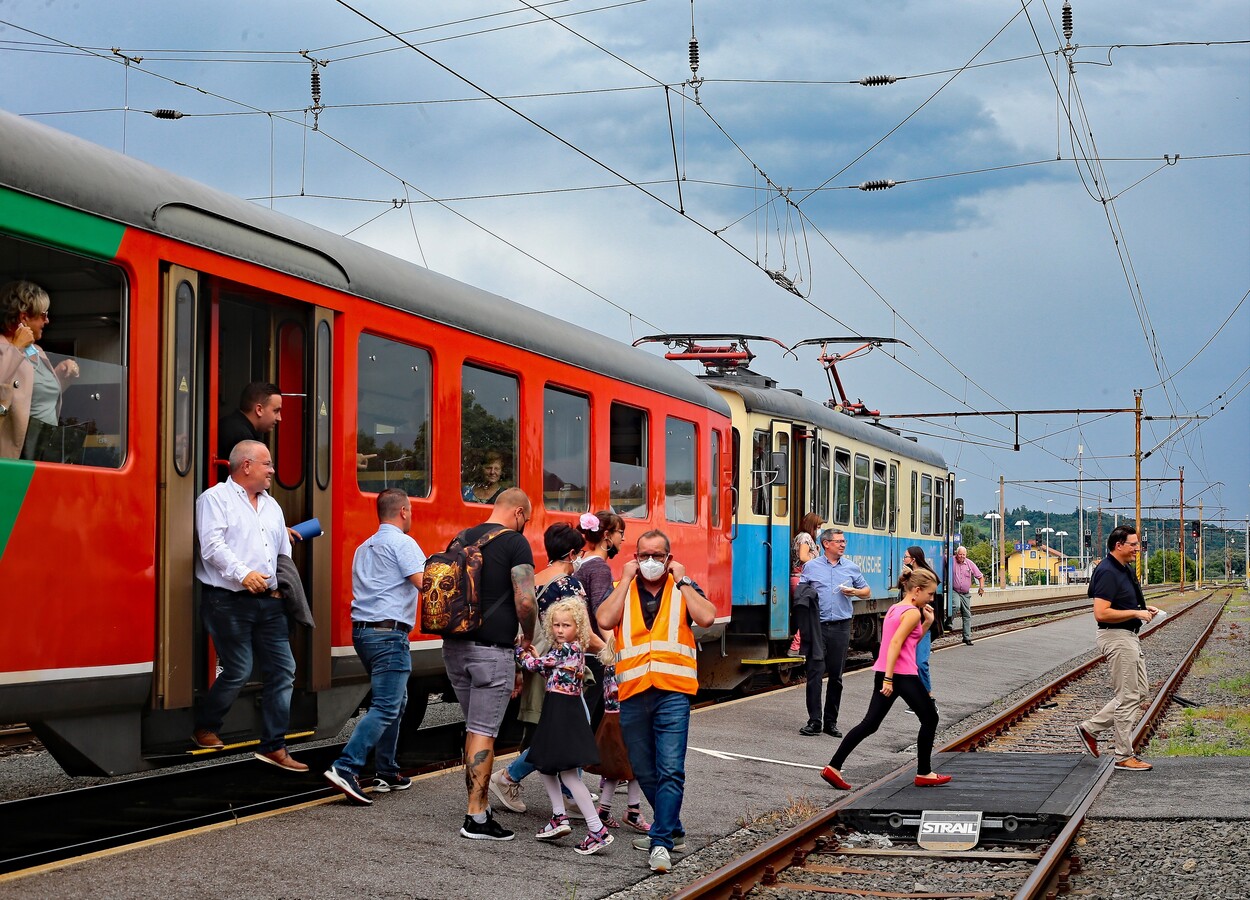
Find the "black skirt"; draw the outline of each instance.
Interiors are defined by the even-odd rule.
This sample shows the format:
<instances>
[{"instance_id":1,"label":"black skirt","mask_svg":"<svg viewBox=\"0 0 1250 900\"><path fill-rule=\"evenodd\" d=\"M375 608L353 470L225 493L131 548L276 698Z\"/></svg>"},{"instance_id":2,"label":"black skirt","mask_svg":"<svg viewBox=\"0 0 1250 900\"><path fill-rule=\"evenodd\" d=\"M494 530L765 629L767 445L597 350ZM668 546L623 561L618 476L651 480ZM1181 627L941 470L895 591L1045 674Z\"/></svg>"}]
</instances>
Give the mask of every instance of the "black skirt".
<instances>
[{"instance_id":1,"label":"black skirt","mask_svg":"<svg viewBox=\"0 0 1250 900\"><path fill-rule=\"evenodd\" d=\"M555 775L562 771L596 765L599 761L599 754L581 697L549 691L545 697L540 720L529 750L528 761L544 774Z\"/></svg>"}]
</instances>

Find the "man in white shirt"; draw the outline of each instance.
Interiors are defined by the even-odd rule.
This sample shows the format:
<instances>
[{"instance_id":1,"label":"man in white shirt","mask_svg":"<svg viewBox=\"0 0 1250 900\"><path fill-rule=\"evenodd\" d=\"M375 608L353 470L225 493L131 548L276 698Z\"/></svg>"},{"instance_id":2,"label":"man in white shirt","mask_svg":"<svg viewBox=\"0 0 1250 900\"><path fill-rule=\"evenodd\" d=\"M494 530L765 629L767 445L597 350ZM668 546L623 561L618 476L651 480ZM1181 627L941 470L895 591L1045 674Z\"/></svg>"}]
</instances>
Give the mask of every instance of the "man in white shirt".
<instances>
[{"instance_id":1,"label":"man in white shirt","mask_svg":"<svg viewBox=\"0 0 1250 900\"><path fill-rule=\"evenodd\" d=\"M268 448L263 443L248 440L236 443L229 456L229 478L204 492L196 501L196 530L200 546L194 569L201 584L201 619L212 638L222 671L197 707L193 742L206 749L224 746L218 734L229 709L252 673L254 647L263 680L261 741L255 758L291 772L307 772L308 766L293 759L285 746L295 669L284 602L277 594L277 556L291 554L290 541L281 507L267 492L272 483L274 468Z\"/></svg>"}]
</instances>

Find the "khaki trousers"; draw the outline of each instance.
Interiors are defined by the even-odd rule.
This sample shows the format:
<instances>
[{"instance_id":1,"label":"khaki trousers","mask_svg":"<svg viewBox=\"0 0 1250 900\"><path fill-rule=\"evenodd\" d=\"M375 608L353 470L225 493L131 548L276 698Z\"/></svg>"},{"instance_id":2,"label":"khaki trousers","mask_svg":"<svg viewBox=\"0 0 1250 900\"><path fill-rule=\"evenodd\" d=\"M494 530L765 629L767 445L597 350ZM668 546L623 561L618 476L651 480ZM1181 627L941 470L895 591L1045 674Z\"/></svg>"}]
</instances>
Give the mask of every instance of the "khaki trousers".
<instances>
[{"instance_id":1,"label":"khaki trousers","mask_svg":"<svg viewBox=\"0 0 1250 900\"><path fill-rule=\"evenodd\" d=\"M1135 755L1132 740L1133 727L1138 719L1140 704L1147 695L1149 685L1139 635L1127 629L1106 628L1098 631L1097 640L1099 648L1109 666L1114 697L1093 717L1081 724L1089 733L1096 734L1114 726L1114 747L1117 762Z\"/></svg>"}]
</instances>

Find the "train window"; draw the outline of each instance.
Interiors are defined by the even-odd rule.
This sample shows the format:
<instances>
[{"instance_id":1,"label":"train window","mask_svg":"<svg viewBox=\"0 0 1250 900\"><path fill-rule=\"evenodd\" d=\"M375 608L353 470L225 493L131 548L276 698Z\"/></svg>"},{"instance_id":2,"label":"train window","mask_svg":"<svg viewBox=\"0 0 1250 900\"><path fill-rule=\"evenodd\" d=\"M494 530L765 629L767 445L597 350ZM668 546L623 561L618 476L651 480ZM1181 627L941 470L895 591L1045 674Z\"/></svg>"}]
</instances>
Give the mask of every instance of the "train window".
<instances>
[{"instance_id":1,"label":"train window","mask_svg":"<svg viewBox=\"0 0 1250 900\"><path fill-rule=\"evenodd\" d=\"M823 521L829 518L830 470L830 448L827 442L820 441L819 449L813 460L814 475L813 480L814 503L813 508Z\"/></svg>"},{"instance_id":2,"label":"train window","mask_svg":"<svg viewBox=\"0 0 1250 900\"><path fill-rule=\"evenodd\" d=\"M174 384L171 393L173 399L174 451L173 461L177 475L184 476L190 472L193 442L193 399L196 391L195 378L195 288L189 281L182 279L175 290L174 337Z\"/></svg>"},{"instance_id":3,"label":"train window","mask_svg":"<svg viewBox=\"0 0 1250 900\"><path fill-rule=\"evenodd\" d=\"M696 467L697 449L695 424L669 417L666 422L665 471L665 517L669 522L690 523L695 522L697 517Z\"/></svg>"},{"instance_id":4,"label":"train window","mask_svg":"<svg viewBox=\"0 0 1250 900\"><path fill-rule=\"evenodd\" d=\"M886 524L886 512L888 504L887 487L887 473L886 464L879 460L872 460L872 528L885 530Z\"/></svg>"},{"instance_id":5,"label":"train window","mask_svg":"<svg viewBox=\"0 0 1250 900\"><path fill-rule=\"evenodd\" d=\"M946 513L945 506L945 479L934 478L934 524L933 533L936 535L941 535L945 533L945 517Z\"/></svg>"},{"instance_id":6,"label":"train window","mask_svg":"<svg viewBox=\"0 0 1250 900\"><path fill-rule=\"evenodd\" d=\"M519 384L516 377L466 364L462 372L462 445L461 474L463 498L468 502L491 503L501 491L516 484L516 474Z\"/></svg>"},{"instance_id":7,"label":"train window","mask_svg":"<svg viewBox=\"0 0 1250 900\"><path fill-rule=\"evenodd\" d=\"M647 515L648 455L648 419L645 411L613 402L610 411L610 504L612 509L623 517L642 518Z\"/></svg>"},{"instance_id":8,"label":"train window","mask_svg":"<svg viewBox=\"0 0 1250 900\"><path fill-rule=\"evenodd\" d=\"M543 458L543 487L544 505L546 509L582 512L589 510L589 400L584 396L549 387L544 389Z\"/></svg>"},{"instance_id":9,"label":"train window","mask_svg":"<svg viewBox=\"0 0 1250 900\"><path fill-rule=\"evenodd\" d=\"M914 470L911 474L910 515L910 529L913 534L918 531L918 501L919 497L918 482L918 474Z\"/></svg>"},{"instance_id":10,"label":"train window","mask_svg":"<svg viewBox=\"0 0 1250 900\"><path fill-rule=\"evenodd\" d=\"M850 451L835 447L834 478L834 523L842 525L850 524L851 496L851 458Z\"/></svg>"},{"instance_id":11,"label":"train window","mask_svg":"<svg viewBox=\"0 0 1250 900\"><path fill-rule=\"evenodd\" d=\"M127 286L120 269L108 264L48 247L6 237L0 239L0 284L4 285L0 304L6 321L24 307L32 311L30 323L37 347L44 352L19 368L33 367L29 420L21 445L0 447L2 455L41 462L109 468L120 468L127 454ZM29 282L18 282L28 273L39 273ZM9 407L8 396L0 404Z\"/></svg>"},{"instance_id":12,"label":"train window","mask_svg":"<svg viewBox=\"0 0 1250 900\"><path fill-rule=\"evenodd\" d=\"M856 454L855 459L853 481L853 501L854 523L855 527L867 527L869 523L869 503L870 495L869 462L868 457L861 454Z\"/></svg>"},{"instance_id":13,"label":"train window","mask_svg":"<svg viewBox=\"0 0 1250 900\"><path fill-rule=\"evenodd\" d=\"M710 474L711 490L710 519L712 527L719 527L721 523L721 470L720 447L720 432L713 429L710 433Z\"/></svg>"},{"instance_id":14,"label":"train window","mask_svg":"<svg viewBox=\"0 0 1250 900\"><path fill-rule=\"evenodd\" d=\"M769 516L771 508L771 489L772 475L770 467L771 448L768 431L756 430L753 435L752 454L752 511L755 515Z\"/></svg>"},{"instance_id":15,"label":"train window","mask_svg":"<svg viewBox=\"0 0 1250 900\"><path fill-rule=\"evenodd\" d=\"M784 479L777 479L782 482L776 487L776 499L775 514L779 517L785 517L789 515L788 502L789 489L788 484L788 478ZM785 454L785 459L789 460L789 434L779 433L777 437L777 448L778 452Z\"/></svg>"},{"instance_id":16,"label":"train window","mask_svg":"<svg viewBox=\"0 0 1250 900\"><path fill-rule=\"evenodd\" d=\"M888 511L888 531L892 534L897 532L898 496L898 466L897 462L891 462L889 468Z\"/></svg>"},{"instance_id":17,"label":"train window","mask_svg":"<svg viewBox=\"0 0 1250 900\"><path fill-rule=\"evenodd\" d=\"M925 474L921 476L920 511L920 531L923 535L932 533L933 485L933 476Z\"/></svg>"},{"instance_id":18,"label":"train window","mask_svg":"<svg viewBox=\"0 0 1250 900\"><path fill-rule=\"evenodd\" d=\"M276 430L276 450L274 457L277 481L282 488L293 489L304 483L304 454L307 443L305 432L307 387L306 382L306 335L302 322L286 321L279 324L277 336L277 383L282 385L284 425Z\"/></svg>"},{"instance_id":19,"label":"train window","mask_svg":"<svg viewBox=\"0 0 1250 900\"><path fill-rule=\"evenodd\" d=\"M315 468L318 487L324 490L328 486L330 478L330 454L331 436L330 431L332 394L331 385L332 373L330 368L331 358L331 337L329 321L323 319L317 324L316 339L316 392L315 396L316 408L314 416L315 426Z\"/></svg>"},{"instance_id":20,"label":"train window","mask_svg":"<svg viewBox=\"0 0 1250 900\"><path fill-rule=\"evenodd\" d=\"M388 487L399 487L410 496L425 497L430 495L431 368L430 355L424 350L371 334L361 334L358 349L357 460L357 480L361 491L378 492Z\"/></svg>"}]
</instances>

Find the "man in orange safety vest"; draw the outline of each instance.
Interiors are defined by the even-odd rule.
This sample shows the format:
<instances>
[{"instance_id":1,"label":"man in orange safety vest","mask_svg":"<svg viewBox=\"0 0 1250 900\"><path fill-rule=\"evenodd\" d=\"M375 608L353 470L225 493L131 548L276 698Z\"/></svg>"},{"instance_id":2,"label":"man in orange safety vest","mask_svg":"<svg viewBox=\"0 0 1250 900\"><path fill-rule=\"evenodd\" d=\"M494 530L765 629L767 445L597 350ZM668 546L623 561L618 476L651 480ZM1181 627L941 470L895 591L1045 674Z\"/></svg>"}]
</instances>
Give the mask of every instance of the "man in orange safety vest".
<instances>
[{"instance_id":1,"label":"man in orange safety vest","mask_svg":"<svg viewBox=\"0 0 1250 900\"><path fill-rule=\"evenodd\" d=\"M634 840L636 848L649 851L648 864L654 872L668 872L673 850L685 850L685 835L680 816L685 777L684 767L689 726L690 698L698 689L696 646L691 626L709 627L715 620L715 607L686 572L685 566L672 558L670 541L662 531L652 530L639 537L635 559L626 563L619 583L597 611L597 622L603 629L614 629L618 654L616 669L621 704L620 723L632 769L655 813L648 836Z\"/></svg>"}]
</instances>

